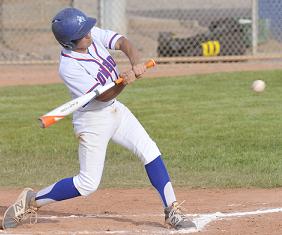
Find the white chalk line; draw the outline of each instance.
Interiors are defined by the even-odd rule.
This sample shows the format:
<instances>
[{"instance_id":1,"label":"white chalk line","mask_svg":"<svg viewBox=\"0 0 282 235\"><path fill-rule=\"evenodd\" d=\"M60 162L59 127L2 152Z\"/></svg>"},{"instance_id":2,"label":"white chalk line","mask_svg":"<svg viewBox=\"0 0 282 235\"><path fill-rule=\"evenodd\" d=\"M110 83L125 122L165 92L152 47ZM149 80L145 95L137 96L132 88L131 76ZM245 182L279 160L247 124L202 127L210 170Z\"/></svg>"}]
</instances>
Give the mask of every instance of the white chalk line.
<instances>
[{"instance_id":1,"label":"white chalk line","mask_svg":"<svg viewBox=\"0 0 282 235\"><path fill-rule=\"evenodd\" d=\"M272 208L268 209L259 209L254 211L238 212L225 213L219 212L203 214L186 214L186 216L190 217L196 225L198 229L184 230L170 230L165 228L151 229L123 230L101 231L75 231L69 232L71 231L65 232L64 231L50 232L53 234L69 234L73 235L102 234L131 234L135 233L142 234L182 234L193 233L198 232L204 229L206 225L217 220L222 220L226 218L237 218L242 217L255 216L264 214L277 213L282 212L282 208ZM163 214L122 214L124 215L116 214L97 214L93 215L81 215L59 216L38 216L38 219L44 219L55 220L60 219L91 218L119 218L142 217L163 217ZM1 230L0 234L10 234L6 231ZM31 233L27 233L17 234L13 233L13 235L26 235ZM37 234L40 234L38 231ZM47 233L42 233L43 234Z\"/></svg>"}]
</instances>

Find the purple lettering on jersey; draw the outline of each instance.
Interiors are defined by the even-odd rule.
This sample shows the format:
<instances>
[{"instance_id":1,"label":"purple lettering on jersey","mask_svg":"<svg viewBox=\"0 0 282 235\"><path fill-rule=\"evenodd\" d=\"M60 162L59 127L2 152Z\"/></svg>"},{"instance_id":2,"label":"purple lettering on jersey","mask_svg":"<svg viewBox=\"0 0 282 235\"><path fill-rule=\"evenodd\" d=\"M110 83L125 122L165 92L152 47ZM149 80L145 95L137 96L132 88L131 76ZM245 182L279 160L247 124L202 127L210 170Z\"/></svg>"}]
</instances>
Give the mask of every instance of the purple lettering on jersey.
<instances>
[{"instance_id":1,"label":"purple lettering on jersey","mask_svg":"<svg viewBox=\"0 0 282 235\"><path fill-rule=\"evenodd\" d=\"M111 72L114 70L113 66L111 65L112 64L107 61L108 60L103 60L102 64L106 67L107 67L107 69Z\"/></svg>"},{"instance_id":2,"label":"purple lettering on jersey","mask_svg":"<svg viewBox=\"0 0 282 235\"><path fill-rule=\"evenodd\" d=\"M114 60L111 56L109 56L106 58L109 63L114 67L116 66L116 64Z\"/></svg>"},{"instance_id":3,"label":"purple lettering on jersey","mask_svg":"<svg viewBox=\"0 0 282 235\"><path fill-rule=\"evenodd\" d=\"M107 62L111 64L109 65L112 65L112 69L114 72L117 79L118 77L118 75L115 69L116 64L113 59L112 56L110 60L112 62ZM94 40L92 44L94 48L94 51L97 55L102 61L105 61L105 59L99 54L96 46L94 42ZM91 54L90 52L88 53L94 58ZM112 77L111 75L111 78L113 81ZM114 63L114 67L113 65Z\"/></svg>"},{"instance_id":4,"label":"purple lettering on jersey","mask_svg":"<svg viewBox=\"0 0 282 235\"><path fill-rule=\"evenodd\" d=\"M108 79L111 75L105 68L105 67L100 66L99 71L100 72Z\"/></svg>"},{"instance_id":5,"label":"purple lettering on jersey","mask_svg":"<svg viewBox=\"0 0 282 235\"><path fill-rule=\"evenodd\" d=\"M106 81L106 79L100 71L97 75L97 78L102 85L105 85Z\"/></svg>"}]
</instances>

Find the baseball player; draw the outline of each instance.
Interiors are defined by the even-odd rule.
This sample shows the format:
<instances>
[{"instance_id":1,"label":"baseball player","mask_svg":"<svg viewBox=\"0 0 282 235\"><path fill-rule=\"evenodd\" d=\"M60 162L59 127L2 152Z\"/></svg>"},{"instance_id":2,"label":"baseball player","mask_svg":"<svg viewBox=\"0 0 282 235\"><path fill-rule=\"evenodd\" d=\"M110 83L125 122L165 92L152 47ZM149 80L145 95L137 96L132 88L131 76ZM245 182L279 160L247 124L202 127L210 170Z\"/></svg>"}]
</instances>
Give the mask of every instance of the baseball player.
<instances>
[{"instance_id":1,"label":"baseball player","mask_svg":"<svg viewBox=\"0 0 282 235\"><path fill-rule=\"evenodd\" d=\"M3 228L12 228L20 224L28 217L35 214L39 207L58 201L74 198L80 196L86 196L96 191L101 180L108 141L112 140L133 152L143 163L150 181L159 194L164 207L165 223L174 229L186 229L195 228L195 224L182 213L179 203L177 203L173 188L167 171L162 159L159 149L136 118L125 105L116 100L116 96L122 91L124 87L139 78L146 70L145 65L139 62L137 51L127 38L110 30L105 30L95 27L96 19L87 16L77 8L67 8L60 11L52 20L52 31L56 39L63 48L60 55L59 74L71 93L72 98L76 98L82 95L116 80L120 76L124 78L124 82L104 93L73 114L73 121L74 131L79 141L79 151L80 171L76 176L63 179L37 192L27 188L22 192L14 204L6 210L3 220ZM126 54L132 66L132 70L120 74L115 61L107 49L120 50Z\"/></svg>"}]
</instances>

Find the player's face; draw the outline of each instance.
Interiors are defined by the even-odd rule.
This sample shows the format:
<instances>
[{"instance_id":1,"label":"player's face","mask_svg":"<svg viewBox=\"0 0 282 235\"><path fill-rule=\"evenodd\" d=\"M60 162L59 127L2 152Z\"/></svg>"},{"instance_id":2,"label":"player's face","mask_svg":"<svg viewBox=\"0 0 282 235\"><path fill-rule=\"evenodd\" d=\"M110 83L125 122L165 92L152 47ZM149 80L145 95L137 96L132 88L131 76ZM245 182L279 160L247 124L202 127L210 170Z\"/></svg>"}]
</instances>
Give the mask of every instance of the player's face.
<instances>
[{"instance_id":1,"label":"player's face","mask_svg":"<svg viewBox=\"0 0 282 235\"><path fill-rule=\"evenodd\" d=\"M83 51L83 50L87 50L87 48L91 45L92 41L91 33L89 32L86 36L76 42L76 50Z\"/></svg>"}]
</instances>

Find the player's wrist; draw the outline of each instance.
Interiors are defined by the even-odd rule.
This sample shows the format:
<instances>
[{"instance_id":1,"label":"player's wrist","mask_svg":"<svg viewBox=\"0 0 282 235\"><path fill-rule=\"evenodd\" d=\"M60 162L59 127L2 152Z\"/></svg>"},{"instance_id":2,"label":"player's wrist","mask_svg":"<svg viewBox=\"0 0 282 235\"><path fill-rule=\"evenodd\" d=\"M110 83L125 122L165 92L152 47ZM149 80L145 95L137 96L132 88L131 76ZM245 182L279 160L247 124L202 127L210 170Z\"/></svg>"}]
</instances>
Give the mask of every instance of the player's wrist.
<instances>
[{"instance_id":1,"label":"player's wrist","mask_svg":"<svg viewBox=\"0 0 282 235\"><path fill-rule=\"evenodd\" d=\"M142 74L146 72L146 66L142 63L138 63L140 64L137 64L132 67L132 71L134 72L135 76L137 79L141 78Z\"/></svg>"},{"instance_id":2,"label":"player's wrist","mask_svg":"<svg viewBox=\"0 0 282 235\"><path fill-rule=\"evenodd\" d=\"M133 70L129 70L131 71L124 72L120 74L120 77L124 78L123 79L123 84L126 85L133 83L136 79L137 79L135 74Z\"/></svg>"}]
</instances>

